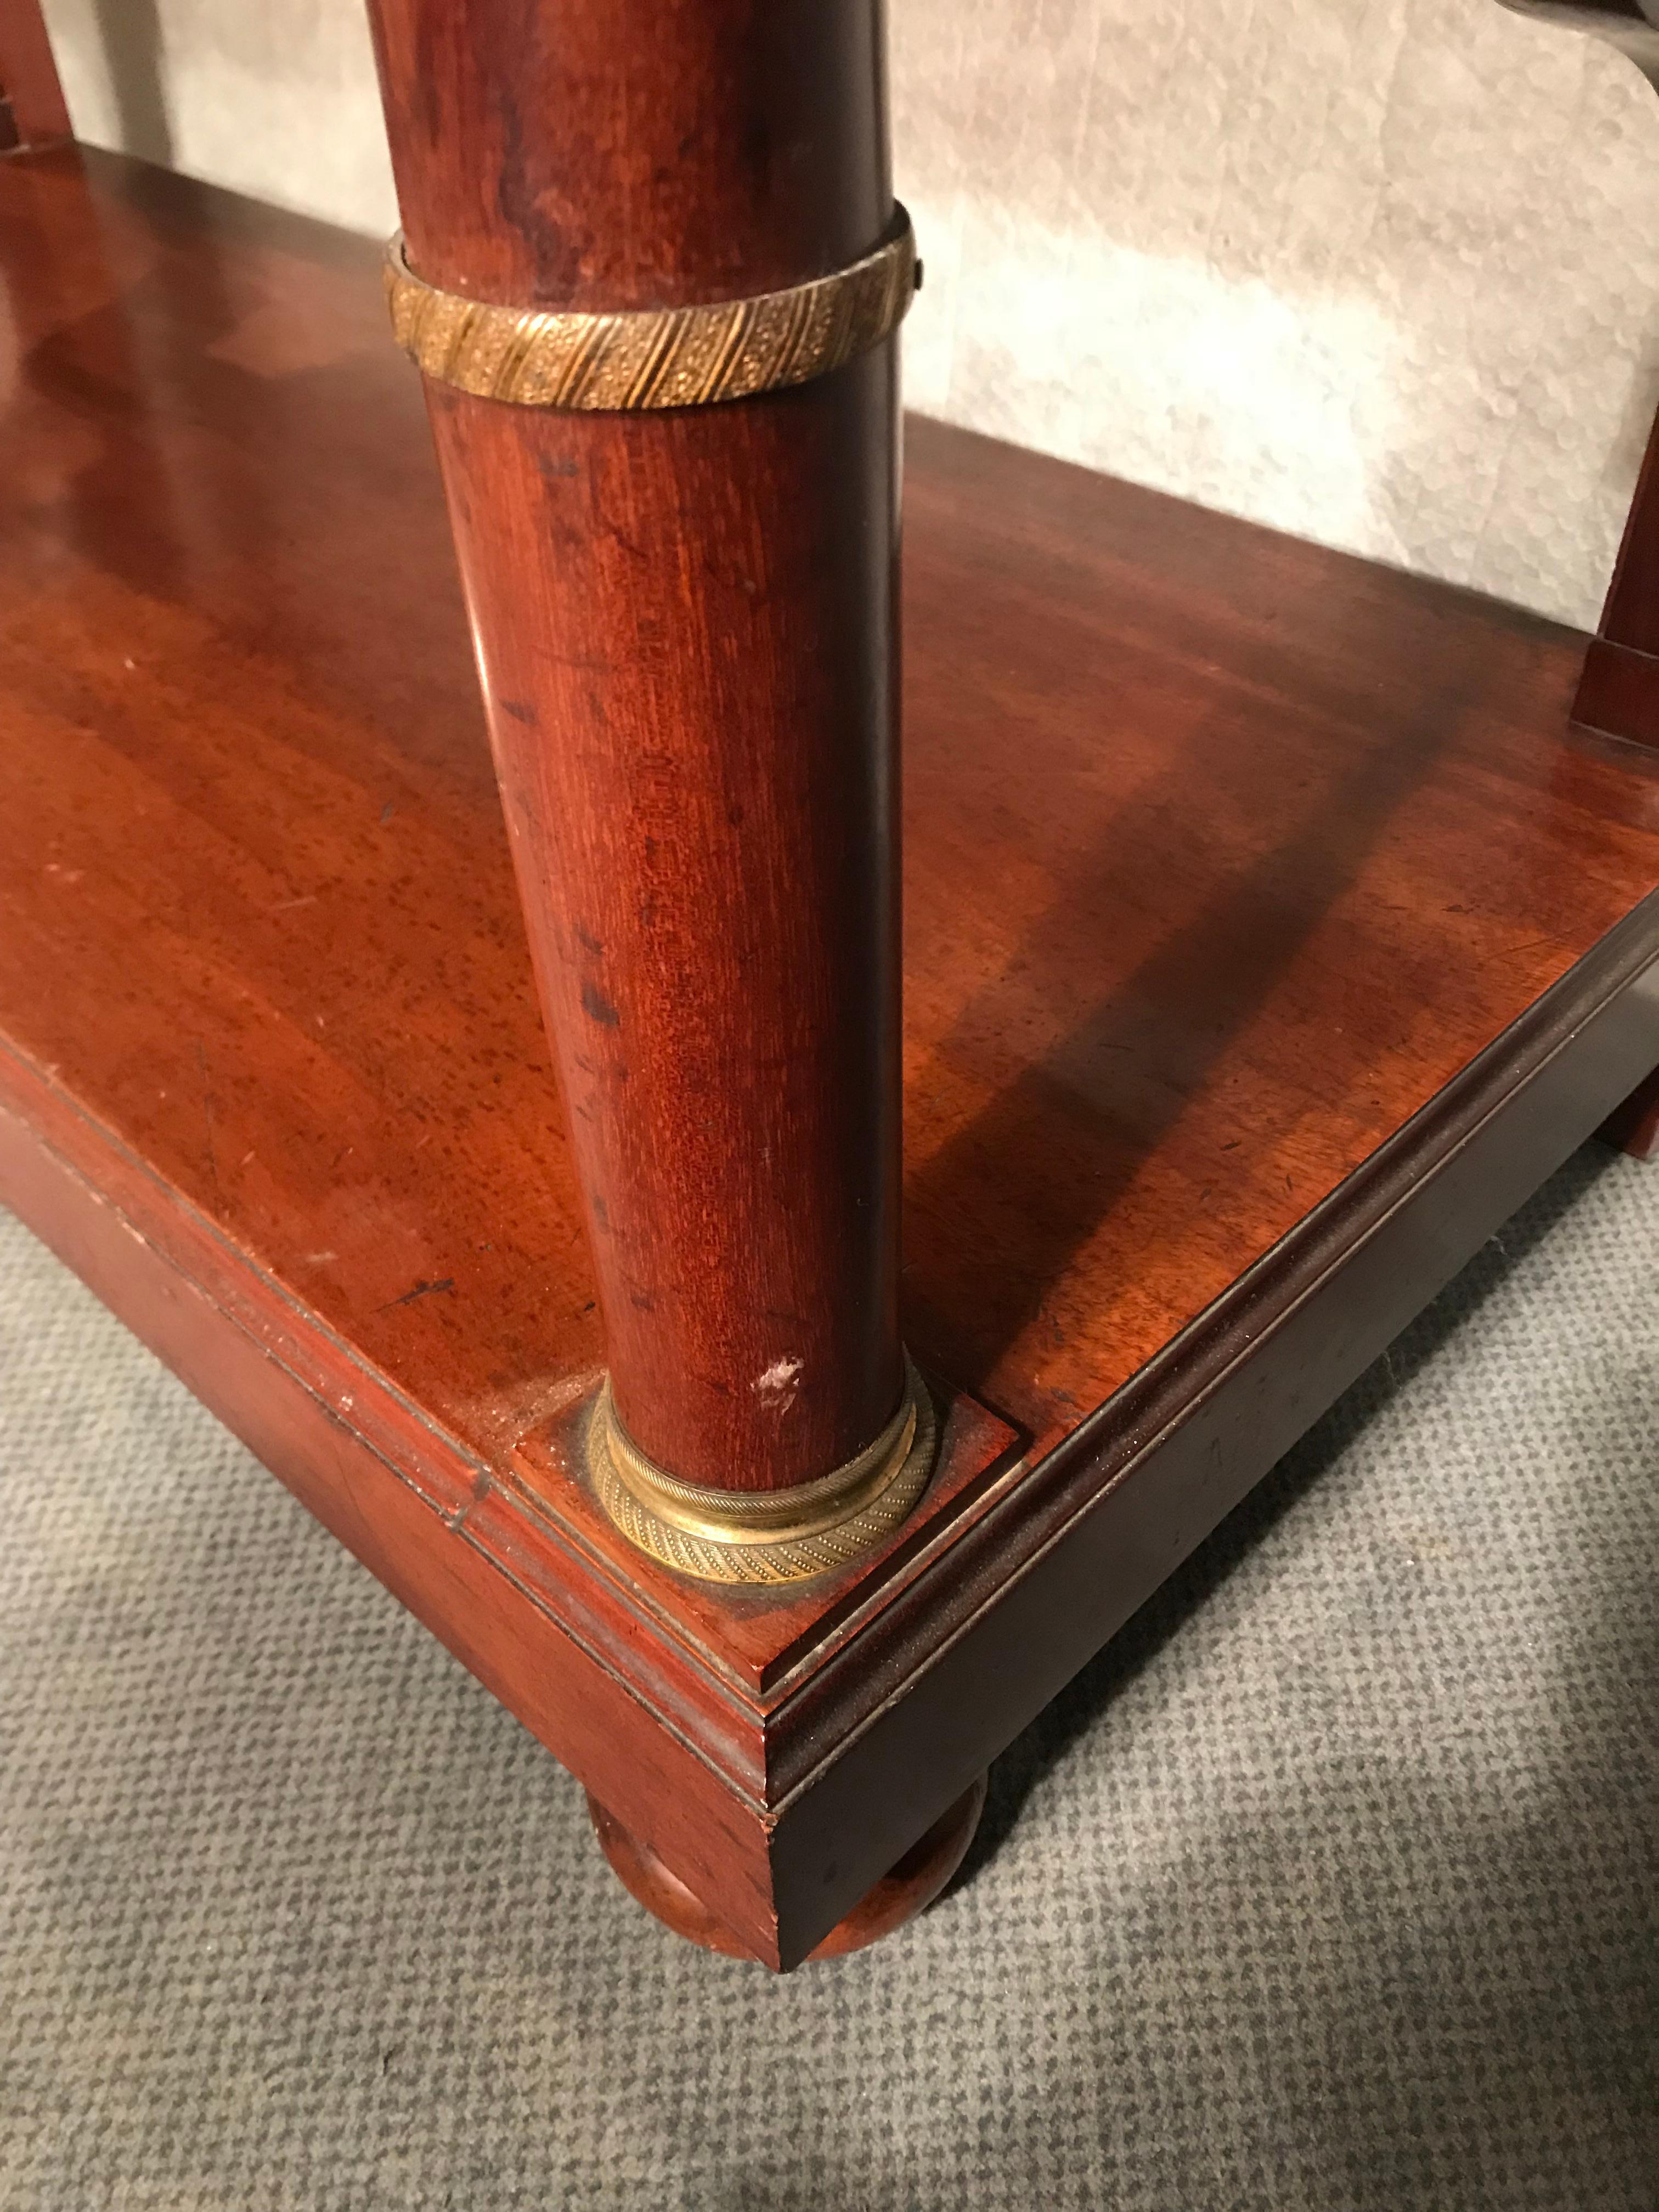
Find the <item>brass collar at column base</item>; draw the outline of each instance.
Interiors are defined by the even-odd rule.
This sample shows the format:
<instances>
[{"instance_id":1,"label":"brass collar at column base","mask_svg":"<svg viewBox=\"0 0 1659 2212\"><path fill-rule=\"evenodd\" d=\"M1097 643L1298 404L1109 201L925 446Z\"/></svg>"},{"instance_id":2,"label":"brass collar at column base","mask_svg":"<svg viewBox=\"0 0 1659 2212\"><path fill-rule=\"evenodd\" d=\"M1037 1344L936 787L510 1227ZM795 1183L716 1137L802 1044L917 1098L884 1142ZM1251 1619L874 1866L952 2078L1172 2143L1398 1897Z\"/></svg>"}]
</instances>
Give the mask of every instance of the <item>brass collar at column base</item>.
<instances>
[{"instance_id":1,"label":"brass collar at column base","mask_svg":"<svg viewBox=\"0 0 1659 2212\"><path fill-rule=\"evenodd\" d=\"M903 1395L896 1415L868 1448L825 1477L781 1491L756 1492L720 1490L684 1484L648 1460L623 1430L607 1380L588 1424L586 1449L589 1470L600 1503L623 1534L641 1550L684 1573L710 1581L765 1585L803 1580L848 1565L893 1533L916 1504L933 1468L938 1424L926 1385L907 1353Z\"/></svg>"}]
</instances>

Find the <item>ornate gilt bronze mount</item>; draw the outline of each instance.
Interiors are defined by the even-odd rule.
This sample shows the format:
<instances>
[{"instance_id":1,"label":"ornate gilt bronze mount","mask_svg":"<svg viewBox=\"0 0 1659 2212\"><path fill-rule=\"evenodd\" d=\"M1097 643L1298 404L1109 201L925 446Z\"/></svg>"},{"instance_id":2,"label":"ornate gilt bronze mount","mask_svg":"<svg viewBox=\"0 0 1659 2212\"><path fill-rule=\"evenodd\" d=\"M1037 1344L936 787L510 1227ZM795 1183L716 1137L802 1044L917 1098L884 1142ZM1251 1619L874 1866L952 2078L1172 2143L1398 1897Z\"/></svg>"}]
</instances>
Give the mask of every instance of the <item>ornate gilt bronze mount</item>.
<instances>
[{"instance_id":1,"label":"ornate gilt bronze mount","mask_svg":"<svg viewBox=\"0 0 1659 2212\"><path fill-rule=\"evenodd\" d=\"M427 375L475 395L536 408L614 411L706 405L808 381L840 366L887 338L906 313L920 280L912 226L901 206L888 238L867 257L838 270L785 289L743 299L678 307L595 313L515 307L473 300L428 285L410 266L401 232L386 249L386 286L395 337Z\"/></svg>"},{"instance_id":2,"label":"ornate gilt bronze mount","mask_svg":"<svg viewBox=\"0 0 1659 2212\"><path fill-rule=\"evenodd\" d=\"M611 1518L635 1547L684 1573L716 1582L774 1584L804 1579L845 1566L894 1531L915 1506L933 1469L938 1425L927 1389L907 1353L903 1395L894 1417L866 1449L822 1479L782 1490L759 1492L717 1490L685 1484L653 1464L629 1437L619 1419L607 1381L588 1425L587 1456L594 1488Z\"/></svg>"}]
</instances>

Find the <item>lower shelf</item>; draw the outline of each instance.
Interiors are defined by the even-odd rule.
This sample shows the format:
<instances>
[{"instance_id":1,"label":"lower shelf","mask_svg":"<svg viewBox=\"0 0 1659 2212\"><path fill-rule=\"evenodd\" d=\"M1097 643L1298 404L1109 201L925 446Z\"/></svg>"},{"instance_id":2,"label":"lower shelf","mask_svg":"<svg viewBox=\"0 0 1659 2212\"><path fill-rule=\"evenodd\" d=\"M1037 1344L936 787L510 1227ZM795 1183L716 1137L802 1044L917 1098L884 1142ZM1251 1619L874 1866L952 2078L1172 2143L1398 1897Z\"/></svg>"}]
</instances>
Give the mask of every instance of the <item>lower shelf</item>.
<instances>
[{"instance_id":1,"label":"lower shelf","mask_svg":"<svg viewBox=\"0 0 1659 2212\"><path fill-rule=\"evenodd\" d=\"M1584 639L1526 615L935 425L911 425L907 483L907 1337L941 1397L951 1455L913 1527L848 1575L769 1601L683 1581L625 1551L587 1497L568 1438L597 1381L602 1348L417 391L384 335L372 246L115 157L51 154L0 167L0 237L19 349L1 414L0 1190L757 1958L800 1960L1511 1210L1659 1060L1659 770L1648 753L1566 730Z\"/></svg>"}]
</instances>

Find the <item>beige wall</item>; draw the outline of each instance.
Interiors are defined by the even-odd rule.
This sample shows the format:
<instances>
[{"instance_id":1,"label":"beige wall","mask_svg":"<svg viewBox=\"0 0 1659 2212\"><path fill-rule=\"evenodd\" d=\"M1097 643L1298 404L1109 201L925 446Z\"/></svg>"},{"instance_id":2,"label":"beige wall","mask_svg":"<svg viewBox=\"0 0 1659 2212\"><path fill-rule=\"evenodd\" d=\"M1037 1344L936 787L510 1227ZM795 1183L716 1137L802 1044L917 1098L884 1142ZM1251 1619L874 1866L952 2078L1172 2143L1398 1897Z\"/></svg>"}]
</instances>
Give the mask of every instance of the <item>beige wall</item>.
<instances>
[{"instance_id":1,"label":"beige wall","mask_svg":"<svg viewBox=\"0 0 1659 2212\"><path fill-rule=\"evenodd\" d=\"M928 284L907 328L907 393L931 412L1582 622L1594 619L1659 382L1659 100L1609 51L1471 0L891 0L897 180L918 221ZM373 232L394 218L367 39L355 0L46 0L70 103L82 134Z\"/></svg>"},{"instance_id":2,"label":"beige wall","mask_svg":"<svg viewBox=\"0 0 1659 2212\"><path fill-rule=\"evenodd\" d=\"M361 229L382 233L395 223L395 206L362 0L41 0L77 135L95 144L121 148L219 183Z\"/></svg>"}]
</instances>

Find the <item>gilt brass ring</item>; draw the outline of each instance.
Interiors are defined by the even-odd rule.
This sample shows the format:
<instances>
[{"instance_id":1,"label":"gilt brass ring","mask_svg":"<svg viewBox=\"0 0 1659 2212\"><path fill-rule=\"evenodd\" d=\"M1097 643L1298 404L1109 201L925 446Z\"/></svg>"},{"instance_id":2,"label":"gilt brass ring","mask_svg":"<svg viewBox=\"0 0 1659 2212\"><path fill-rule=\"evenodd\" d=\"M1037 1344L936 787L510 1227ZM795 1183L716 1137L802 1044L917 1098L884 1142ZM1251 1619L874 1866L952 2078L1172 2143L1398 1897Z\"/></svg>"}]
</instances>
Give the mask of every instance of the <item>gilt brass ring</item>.
<instances>
[{"instance_id":1,"label":"gilt brass ring","mask_svg":"<svg viewBox=\"0 0 1659 2212\"><path fill-rule=\"evenodd\" d=\"M869 1446L830 1474L779 1492L736 1492L690 1486L656 1466L628 1436L619 1419L607 1379L589 1422L586 1457L594 1487L609 1516L635 1547L683 1573L719 1582L773 1584L807 1578L848 1565L896 1528L913 1508L933 1471L938 1423L926 1386L907 1353L903 1393L896 1413Z\"/></svg>"},{"instance_id":2,"label":"gilt brass ring","mask_svg":"<svg viewBox=\"0 0 1659 2212\"><path fill-rule=\"evenodd\" d=\"M384 277L397 341L428 376L477 397L550 410L626 410L704 406L805 382L841 366L886 338L903 319L920 280L914 233L906 210L897 205L888 236L872 252L847 267L786 289L740 299L671 308L583 313L514 307L471 299L427 284L410 265L401 232L388 245Z\"/></svg>"}]
</instances>

